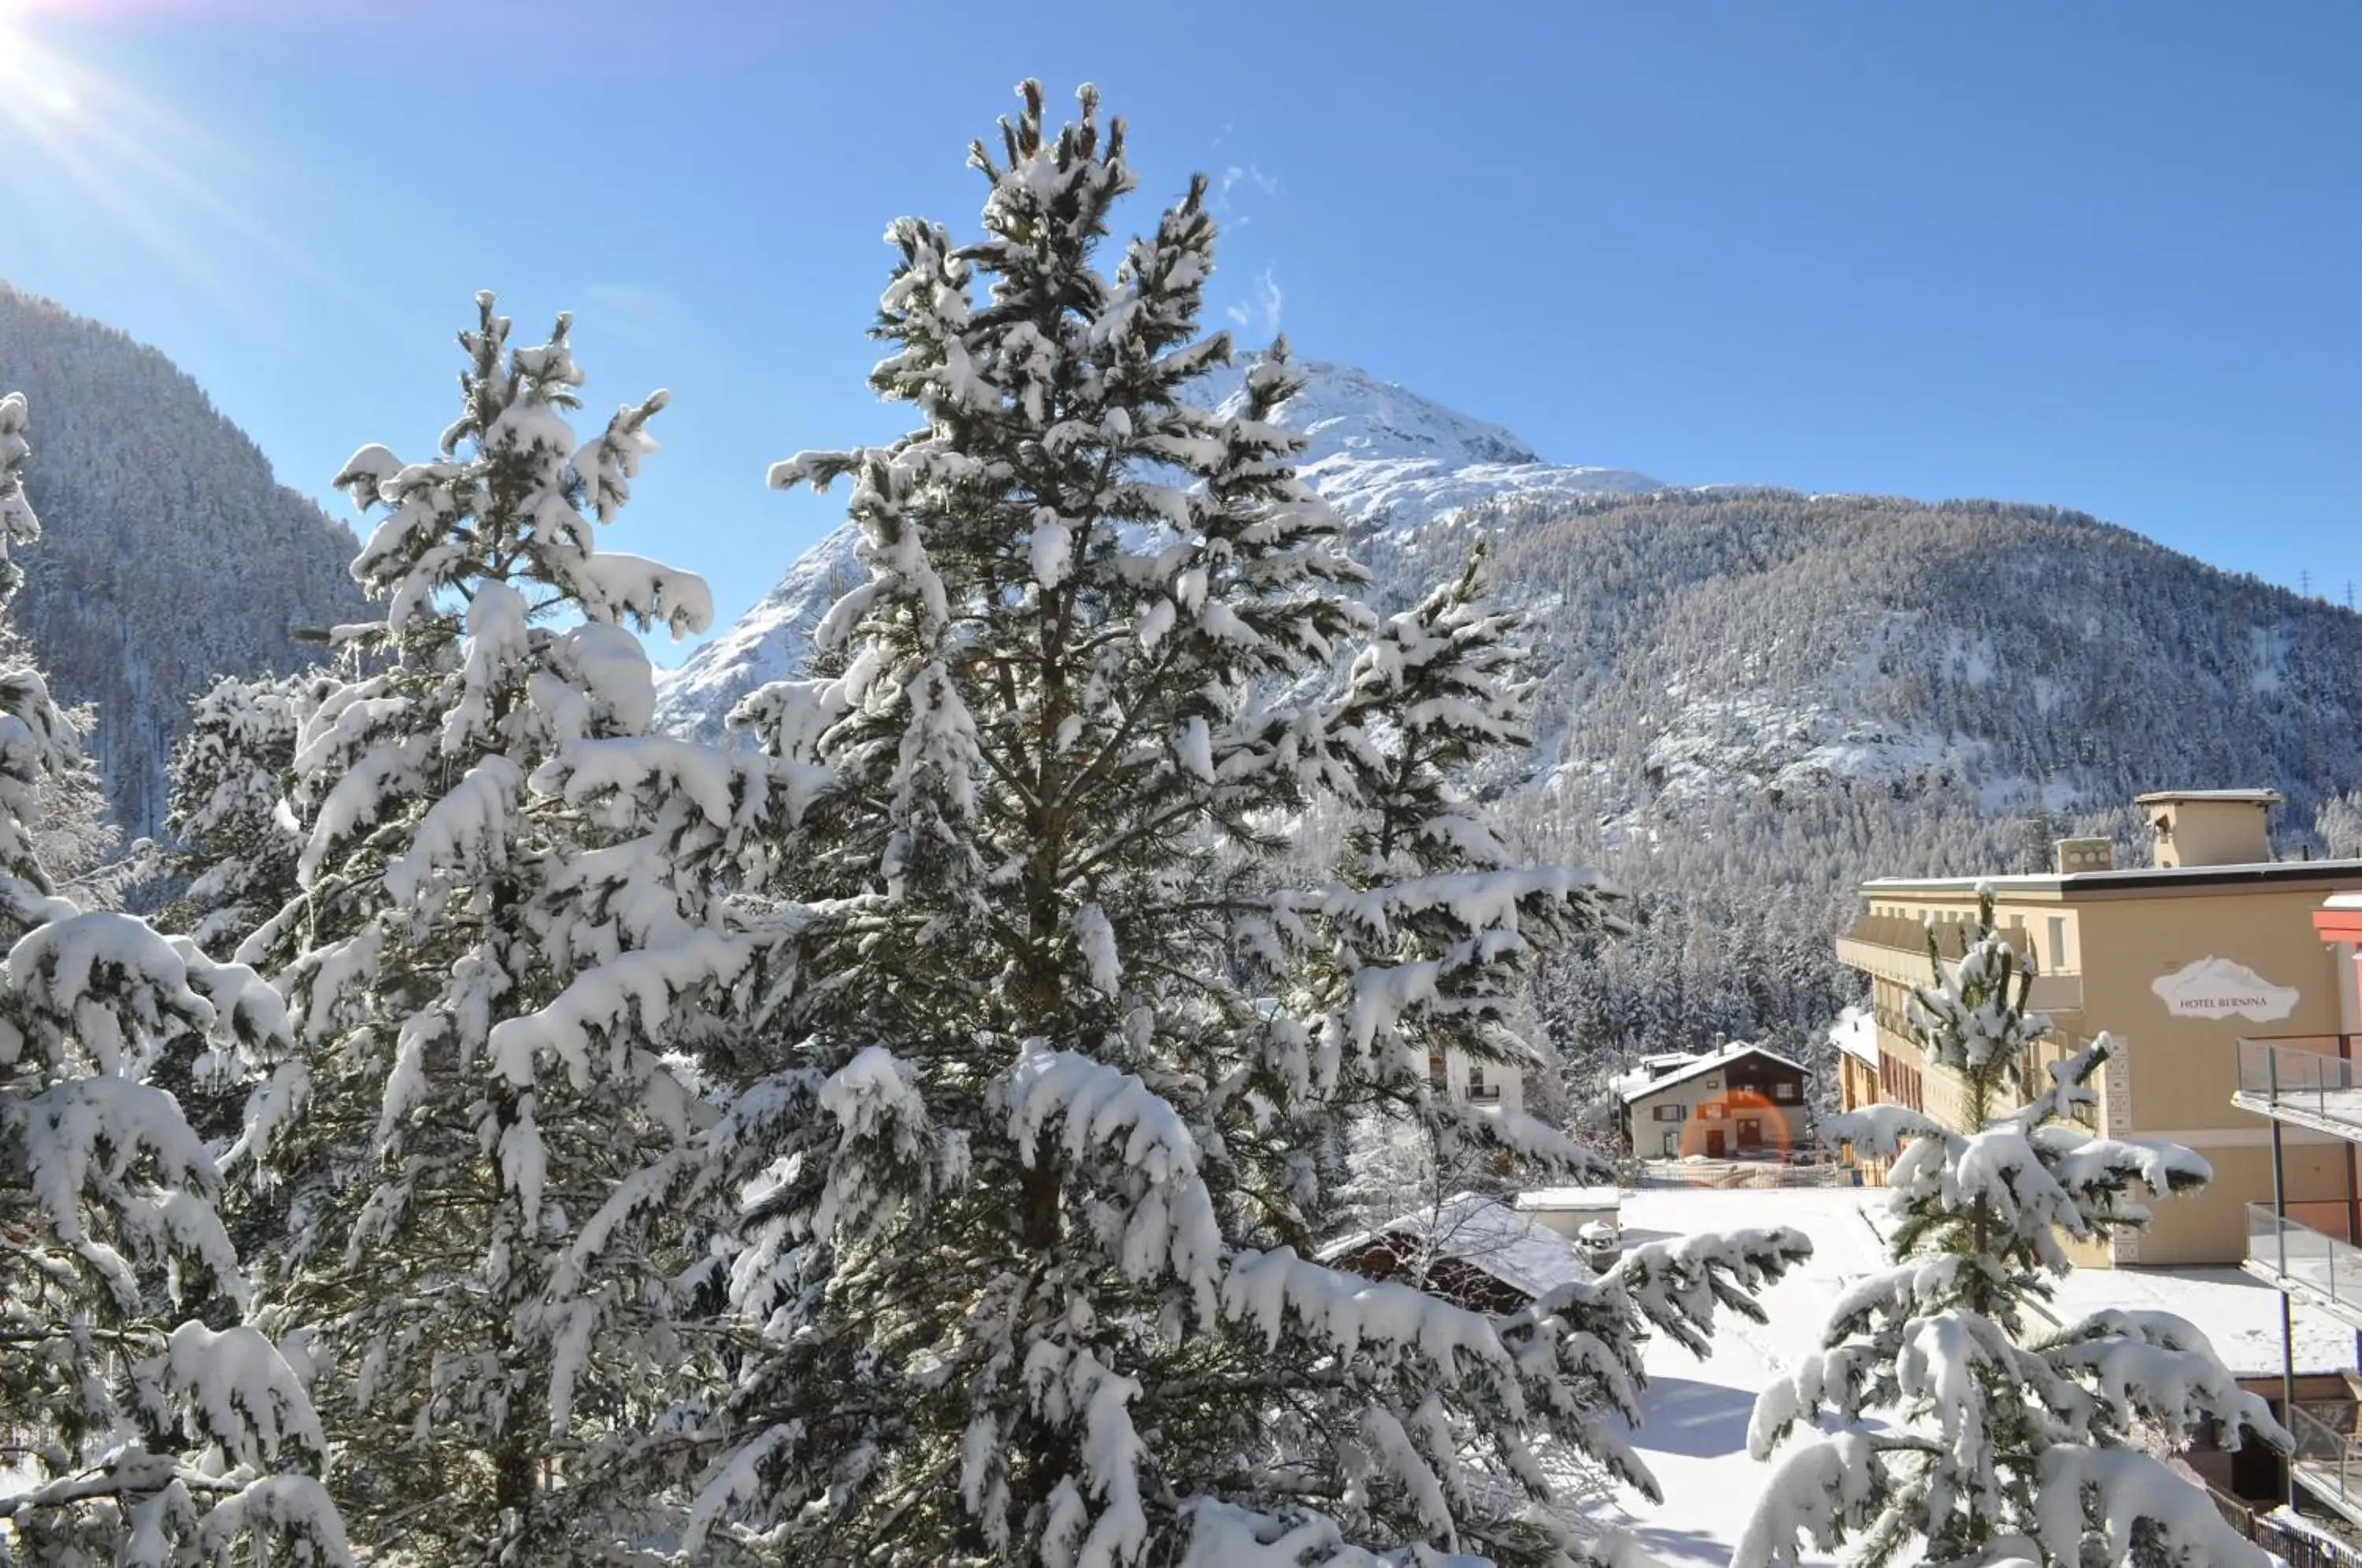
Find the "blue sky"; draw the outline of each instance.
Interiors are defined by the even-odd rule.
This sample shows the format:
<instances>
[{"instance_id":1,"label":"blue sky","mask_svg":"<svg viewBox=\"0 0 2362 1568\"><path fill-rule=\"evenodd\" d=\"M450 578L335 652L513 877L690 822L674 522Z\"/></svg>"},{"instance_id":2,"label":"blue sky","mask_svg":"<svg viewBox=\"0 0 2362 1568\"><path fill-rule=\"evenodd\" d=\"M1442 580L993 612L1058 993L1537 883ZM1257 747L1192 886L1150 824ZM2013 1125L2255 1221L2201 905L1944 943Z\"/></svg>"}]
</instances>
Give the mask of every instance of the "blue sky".
<instances>
[{"instance_id":1,"label":"blue sky","mask_svg":"<svg viewBox=\"0 0 2362 1568\"><path fill-rule=\"evenodd\" d=\"M836 517L833 501L766 492L765 465L797 449L890 436L903 423L863 386L888 220L911 211L971 232L982 189L961 158L1032 73L1062 100L1088 79L1128 120L1143 180L1132 227L1200 168L1221 182L1228 226L1215 300L1259 342L1275 319L1306 355L1348 360L1518 432L1550 458L1639 469L1669 480L2045 501L2091 511L2222 565L2338 595L2362 570L2362 7L2333 0L2278 5L1198 5L1176 6L447 0L0 0L0 276L155 342L195 376L294 485L315 492L364 441L423 453L450 414L455 331L486 286L529 328L570 306L595 412L663 384L674 392L654 460L614 544L704 570L726 621Z\"/></svg>"}]
</instances>

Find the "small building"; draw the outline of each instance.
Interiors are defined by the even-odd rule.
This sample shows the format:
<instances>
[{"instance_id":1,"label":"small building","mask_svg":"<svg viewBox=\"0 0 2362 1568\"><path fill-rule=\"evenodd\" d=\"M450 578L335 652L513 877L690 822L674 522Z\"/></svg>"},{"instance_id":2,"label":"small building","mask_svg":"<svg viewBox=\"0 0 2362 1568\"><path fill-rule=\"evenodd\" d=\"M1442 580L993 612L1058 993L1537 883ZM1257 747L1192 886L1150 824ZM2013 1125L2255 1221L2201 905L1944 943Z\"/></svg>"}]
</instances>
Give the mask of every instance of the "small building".
<instances>
[{"instance_id":1,"label":"small building","mask_svg":"<svg viewBox=\"0 0 2362 1568\"><path fill-rule=\"evenodd\" d=\"M1584 1231L1594 1224L1604 1224L1620 1232L1621 1191L1616 1187L1596 1187L1536 1188L1517 1194L1514 1208L1533 1221L1562 1236L1581 1241Z\"/></svg>"},{"instance_id":2,"label":"small building","mask_svg":"<svg viewBox=\"0 0 2362 1568\"><path fill-rule=\"evenodd\" d=\"M1844 1009L1827 1036L1835 1049L1838 1077L1838 1103L1840 1110L1851 1111L1879 1101L1880 1056L1876 1020L1870 1008L1858 1006Z\"/></svg>"},{"instance_id":3,"label":"small building","mask_svg":"<svg viewBox=\"0 0 2362 1568\"><path fill-rule=\"evenodd\" d=\"M1868 912L1837 941L1838 957L1870 978L1877 1097L1957 1124L1964 1112L1959 1077L1925 1056L1905 1018L1910 993L1931 981L1929 942L1948 963L1960 956L1981 887L1991 890L1999 933L2033 973L2028 1007L2051 1018L2052 1033L2027 1066L2038 1084L2045 1067L2109 1032L2120 1048L2095 1077L2086 1126L2106 1135L2162 1138L2193 1148L2212 1164L2215 1177L2204 1189L2158 1205L2149 1228L2069 1248L2078 1264L2238 1264L2247 1252L2246 1205L2273 1196L2272 1141L2253 1118L2233 1108L2244 1036L2334 1036L2356 1017L2352 971L2315 930L2314 912L2330 895L2362 892L2362 860L2273 860L2267 815L2280 798L2269 790L2194 790L2142 794L2136 802L2155 838L2151 865L2119 867L2107 840L2059 840L2049 872L1982 878L1878 878L1860 887ZM2284 1197L2301 1205L2348 1206L2357 1188L2338 1139L2322 1131L2300 1129L2282 1142Z\"/></svg>"},{"instance_id":4,"label":"small building","mask_svg":"<svg viewBox=\"0 0 2362 1568\"><path fill-rule=\"evenodd\" d=\"M1429 1064L1429 1080L1451 1097L1475 1106L1518 1111L1523 1110L1523 1074L1517 1068L1473 1057L1457 1050L1431 1052Z\"/></svg>"},{"instance_id":5,"label":"small building","mask_svg":"<svg viewBox=\"0 0 2362 1568\"><path fill-rule=\"evenodd\" d=\"M1468 1309L1496 1313L1518 1311L1562 1285L1588 1282L1596 1277L1576 1240L1557 1233L1497 1200L1463 1191L1451 1196L1430 1209L1416 1210L1321 1249L1318 1261L1374 1279L1411 1282Z\"/></svg>"},{"instance_id":6,"label":"small building","mask_svg":"<svg viewBox=\"0 0 2362 1568\"><path fill-rule=\"evenodd\" d=\"M1736 1041L1710 1053L1650 1056L1616 1085L1627 1145L1639 1158L1786 1157L1798 1149L1807 1149L1805 1066L1760 1045Z\"/></svg>"}]
</instances>

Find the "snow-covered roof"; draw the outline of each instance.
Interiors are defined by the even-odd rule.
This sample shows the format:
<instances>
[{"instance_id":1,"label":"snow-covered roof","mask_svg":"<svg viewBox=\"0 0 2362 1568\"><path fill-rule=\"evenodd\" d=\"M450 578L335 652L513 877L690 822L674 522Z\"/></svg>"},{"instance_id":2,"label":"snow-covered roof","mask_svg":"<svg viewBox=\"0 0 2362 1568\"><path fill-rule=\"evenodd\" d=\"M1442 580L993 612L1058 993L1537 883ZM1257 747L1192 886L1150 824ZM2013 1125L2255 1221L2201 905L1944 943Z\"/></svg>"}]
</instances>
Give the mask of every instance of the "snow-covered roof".
<instances>
[{"instance_id":1,"label":"snow-covered roof","mask_svg":"<svg viewBox=\"0 0 2362 1568\"><path fill-rule=\"evenodd\" d=\"M1874 1015L1868 1009L1857 1006L1844 1009L1828 1032L1827 1039L1841 1052L1875 1066L1880 1062Z\"/></svg>"},{"instance_id":2,"label":"snow-covered roof","mask_svg":"<svg viewBox=\"0 0 2362 1568\"><path fill-rule=\"evenodd\" d=\"M1496 1201L1473 1193L1452 1194L1432 1209L1416 1210L1322 1249L1319 1255L1322 1263L1333 1263L1384 1237L1397 1237L1430 1244L1435 1254L1464 1264L1515 1289L1537 1297L1562 1285L1595 1279L1574 1241L1556 1233Z\"/></svg>"},{"instance_id":3,"label":"snow-covered roof","mask_svg":"<svg viewBox=\"0 0 2362 1568\"><path fill-rule=\"evenodd\" d=\"M2279 792L2268 789L2228 789L2224 790L2177 790L2147 792L2135 796L2135 803L2141 806L2154 802L2184 801L2215 801L2269 805L2280 803L2284 798Z\"/></svg>"},{"instance_id":4,"label":"snow-covered roof","mask_svg":"<svg viewBox=\"0 0 2362 1568\"><path fill-rule=\"evenodd\" d=\"M2362 859L2255 859L2225 867L2118 867L2113 871L2028 871L2021 876L1874 876L1860 888L1888 892L1920 887L1931 892L1974 892L1979 888L1992 888L1992 892L2043 892L2151 881L2224 881L2245 870L2248 876L2275 876L2293 882L2314 876L2362 876Z\"/></svg>"},{"instance_id":5,"label":"snow-covered roof","mask_svg":"<svg viewBox=\"0 0 2362 1568\"><path fill-rule=\"evenodd\" d=\"M2059 1281L2048 1312L2064 1323L2106 1309L2165 1311L2186 1320L2203 1334L2230 1371L2243 1378L2276 1375L2281 1370L2280 1294L2235 1267L2158 1267L2078 1268ZM2297 1299L2290 1304L2295 1372L2299 1375L2336 1372L2355 1365L2355 1330Z\"/></svg>"},{"instance_id":6,"label":"snow-covered roof","mask_svg":"<svg viewBox=\"0 0 2362 1568\"><path fill-rule=\"evenodd\" d=\"M1616 1080L1617 1092L1623 1102L1628 1104L1672 1085L1675 1085L1749 1055L1757 1055L1805 1074L1810 1070L1803 1064L1760 1045L1743 1042L1732 1042L1714 1052L1705 1053L1689 1059L1688 1065L1665 1071L1633 1073Z\"/></svg>"},{"instance_id":7,"label":"snow-covered roof","mask_svg":"<svg viewBox=\"0 0 2362 1568\"><path fill-rule=\"evenodd\" d=\"M1618 1208L1621 1202L1621 1189L1611 1186L1551 1187L1527 1190L1516 1195L1515 1206L1519 1211L1556 1210L1583 1210Z\"/></svg>"},{"instance_id":8,"label":"snow-covered roof","mask_svg":"<svg viewBox=\"0 0 2362 1568\"><path fill-rule=\"evenodd\" d=\"M2242 878L2280 880L2362 878L2362 858L2267 861L2208 866L2120 867L2103 871L1939 878L1896 877L1871 878L1860 885L1862 892L1872 897L1914 891L1972 895L1981 887L1990 887L1995 893L2099 891L2114 887L2181 883L2202 884Z\"/></svg>"}]
</instances>

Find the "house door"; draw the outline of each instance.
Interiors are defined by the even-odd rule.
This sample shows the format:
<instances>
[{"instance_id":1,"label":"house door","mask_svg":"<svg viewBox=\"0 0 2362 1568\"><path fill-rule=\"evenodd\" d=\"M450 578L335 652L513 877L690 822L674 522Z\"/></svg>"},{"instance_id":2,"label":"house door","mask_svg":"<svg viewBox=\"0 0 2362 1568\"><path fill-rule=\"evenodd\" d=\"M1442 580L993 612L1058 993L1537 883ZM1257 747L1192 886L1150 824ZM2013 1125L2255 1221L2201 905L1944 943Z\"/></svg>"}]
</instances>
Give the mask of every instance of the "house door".
<instances>
[{"instance_id":1,"label":"house door","mask_svg":"<svg viewBox=\"0 0 2362 1568\"><path fill-rule=\"evenodd\" d=\"M1742 1117L1738 1120L1738 1144L1741 1151L1760 1151L1763 1143L1760 1119L1751 1117Z\"/></svg>"},{"instance_id":2,"label":"house door","mask_svg":"<svg viewBox=\"0 0 2362 1568\"><path fill-rule=\"evenodd\" d=\"M1726 1134L1719 1129L1709 1129L1705 1135L1705 1154L1711 1158L1720 1158L1726 1155Z\"/></svg>"},{"instance_id":3,"label":"house door","mask_svg":"<svg viewBox=\"0 0 2362 1568\"><path fill-rule=\"evenodd\" d=\"M1667 1132L1662 1134L1662 1154L1668 1158L1677 1158L1680 1153L1680 1134L1672 1132Z\"/></svg>"}]
</instances>

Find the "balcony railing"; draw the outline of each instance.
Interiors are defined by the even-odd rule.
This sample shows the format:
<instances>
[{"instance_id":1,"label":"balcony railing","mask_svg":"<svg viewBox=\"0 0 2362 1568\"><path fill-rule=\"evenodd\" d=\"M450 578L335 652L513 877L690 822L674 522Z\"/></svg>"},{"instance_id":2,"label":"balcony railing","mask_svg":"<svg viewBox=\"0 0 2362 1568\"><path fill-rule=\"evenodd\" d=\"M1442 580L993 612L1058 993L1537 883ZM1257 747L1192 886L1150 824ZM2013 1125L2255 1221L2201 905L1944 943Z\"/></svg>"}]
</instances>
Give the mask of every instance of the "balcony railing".
<instances>
[{"instance_id":1,"label":"balcony railing","mask_svg":"<svg viewBox=\"0 0 2362 1568\"><path fill-rule=\"evenodd\" d=\"M2268 1204L2246 1204L2246 1269L2282 1289L2294 1289L2362 1329L2362 1249L2296 1220L2280 1218ZM2344 1209L2344 1204L2313 1206Z\"/></svg>"},{"instance_id":2,"label":"balcony railing","mask_svg":"<svg viewBox=\"0 0 2362 1568\"><path fill-rule=\"evenodd\" d=\"M2353 1056L2353 1036L2317 1035L2268 1039L2242 1039L2237 1045L2238 1078L2234 1102L2260 1114L2292 1121L2351 1138L2362 1138L2362 1076Z\"/></svg>"},{"instance_id":3,"label":"balcony railing","mask_svg":"<svg viewBox=\"0 0 2362 1568\"><path fill-rule=\"evenodd\" d=\"M1902 985L1922 985L1929 982L1928 944L1932 929L1937 952L1947 963L1956 962L1963 955L1971 929L1961 922L1937 922L1933 925L1909 917L1866 915L1840 933L1836 941L1839 962ZM2027 1003L2033 1010L2050 1014L2081 1010L2083 981L2078 972L2044 964L2036 952L2032 934L2024 927L2009 927L1994 933L2016 953L2022 967L2034 975Z\"/></svg>"},{"instance_id":4,"label":"balcony railing","mask_svg":"<svg viewBox=\"0 0 2362 1568\"><path fill-rule=\"evenodd\" d=\"M2351 1401L2315 1403L2299 1401L2291 1408L2287 1424L2296 1442L2291 1463L2298 1480L2326 1503L2351 1518L2362 1515L2362 1438L2355 1434L2357 1407Z\"/></svg>"},{"instance_id":5,"label":"balcony railing","mask_svg":"<svg viewBox=\"0 0 2362 1568\"><path fill-rule=\"evenodd\" d=\"M1907 917L1871 915L1860 918L1844 934L1844 938L1877 946L1903 950L1924 957L1927 950L1929 933L1932 929L1939 954L1948 960L1964 956L1970 928L1961 922L1928 922ZM2023 959L2032 957L2032 936L2023 928L2003 928L1993 933L2015 949Z\"/></svg>"}]
</instances>

